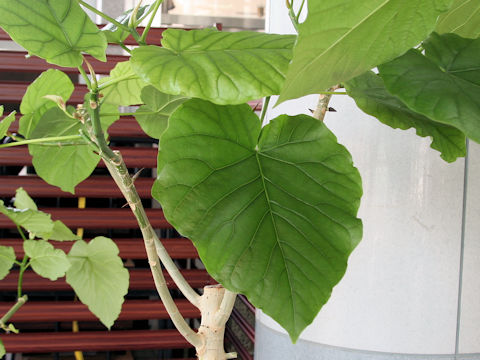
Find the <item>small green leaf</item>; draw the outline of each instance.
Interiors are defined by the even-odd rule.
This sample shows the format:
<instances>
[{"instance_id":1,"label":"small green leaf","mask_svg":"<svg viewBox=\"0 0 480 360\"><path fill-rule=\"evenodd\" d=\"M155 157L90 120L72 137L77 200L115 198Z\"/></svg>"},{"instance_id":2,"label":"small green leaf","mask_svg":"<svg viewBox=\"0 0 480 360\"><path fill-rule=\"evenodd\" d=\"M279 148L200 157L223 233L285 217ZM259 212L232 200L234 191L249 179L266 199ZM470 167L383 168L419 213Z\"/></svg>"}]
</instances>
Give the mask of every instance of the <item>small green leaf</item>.
<instances>
[{"instance_id":1,"label":"small green leaf","mask_svg":"<svg viewBox=\"0 0 480 360\"><path fill-rule=\"evenodd\" d=\"M12 123L15 121L15 117L16 111L13 111L1 121L0 122L0 139L4 137ZM1 114L0 114L1 117L3 115ZM2 112L3 114L3 110L2 108Z\"/></svg>"},{"instance_id":2,"label":"small green leaf","mask_svg":"<svg viewBox=\"0 0 480 360\"><path fill-rule=\"evenodd\" d=\"M244 31L232 33L220 32L210 29L187 31L175 29L169 29L163 33L162 47L154 46L142 46L132 51L132 69L147 82L157 87L160 91L168 94L202 98L220 104L238 104L265 96L278 94L283 83L290 58L295 36L270 34Z\"/></svg>"},{"instance_id":3,"label":"small green leaf","mask_svg":"<svg viewBox=\"0 0 480 360\"><path fill-rule=\"evenodd\" d=\"M34 210L38 210L38 208L34 201L32 199L25 190L21 187L16 190L16 192L14 204L15 208L16 208L20 210L29 209Z\"/></svg>"},{"instance_id":4,"label":"small green leaf","mask_svg":"<svg viewBox=\"0 0 480 360\"><path fill-rule=\"evenodd\" d=\"M26 255L30 257L30 263L34 271L39 275L54 281L64 276L66 271L70 267L70 263L65 253L61 249L56 249L49 243L45 240L26 240L23 245L24 250Z\"/></svg>"},{"instance_id":5,"label":"small green leaf","mask_svg":"<svg viewBox=\"0 0 480 360\"><path fill-rule=\"evenodd\" d=\"M162 93L153 86L149 85L142 89L141 97L143 104L137 111L135 117L143 130L146 134L153 138L159 139L168 125L168 119L173 112L185 101L189 98L179 95L175 96Z\"/></svg>"},{"instance_id":6,"label":"small green leaf","mask_svg":"<svg viewBox=\"0 0 480 360\"><path fill-rule=\"evenodd\" d=\"M0 11L5 15L0 17L0 26L7 31L13 40L32 54L41 57L50 63L65 67L79 67L83 61L82 52L86 52L102 61L106 61L105 53L107 45L105 36L89 18L79 5L77 0L54 1L50 0L35 0L34 4L29 0L0 0Z\"/></svg>"},{"instance_id":7,"label":"small green leaf","mask_svg":"<svg viewBox=\"0 0 480 360\"><path fill-rule=\"evenodd\" d=\"M16 259L15 253L13 247L0 246L0 280L4 279L8 274L10 270L14 264Z\"/></svg>"},{"instance_id":8,"label":"small green leaf","mask_svg":"<svg viewBox=\"0 0 480 360\"><path fill-rule=\"evenodd\" d=\"M110 239L103 237L96 237L87 244L84 240L80 240L74 244L68 256L71 263L72 264L66 275L66 279L75 291L81 301L88 306L91 312L96 315L107 328L110 328L120 313L122 305L124 301L124 297L128 291L129 279L129 273L123 266L122 259L118 256L119 250L115 243Z\"/></svg>"},{"instance_id":9,"label":"small green leaf","mask_svg":"<svg viewBox=\"0 0 480 360\"><path fill-rule=\"evenodd\" d=\"M88 177L93 171L97 165L100 159L99 155L95 154L89 146L82 139L79 143L73 146L65 145L41 145L29 144L29 151L33 158L33 165L38 175L48 183L59 187L64 191L74 193L75 186ZM32 134L31 138L40 138L56 136L65 136L78 134L82 126L80 122L67 116L63 111L56 107L54 107L45 112Z\"/></svg>"},{"instance_id":10,"label":"small green leaf","mask_svg":"<svg viewBox=\"0 0 480 360\"><path fill-rule=\"evenodd\" d=\"M412 110L425 116L434 121L455 127L462 131L467 136L475 141L480 143L480 128L477 121L480 117L480 85L475 83L478 77L471 73L471 82L460 75L463 71L469 71L469 67L478 68L477 60L480 55L480 50L477 56L468 61L464 58L460 65L452 72L449 67L440 67L437 62L441 58L448 58L442 55L451 50L444 47L436 47L436 56L431 59L414 50L409 51L404 55L388 63L379 66L379 72L388 91L398 98ZM457 56L462 57L461 51Z\"/></svg>"},{"instance_id":11,"label":"small green leaf","mask_svg":"<svg viewBox=\"0 0 480 360\"><path fill-rule=\"evenodd\" d=\"M180 233L193 241L208 272L228 289L245 294L253 304L271 316L287 330L294 342L305 327L311 323L345 272L349 255L361 239L362 223L356 216L362 192L361 179L348 152L322 122L305 115L291 117L283 115L275 119L262 129L260 120L247 105L219 106L197 99L191 99L181 105L169 119L169 126L162 136L159 154L158 175L152 194L161 204L167 219Z\"/></svg>"},{"instance_id":12,"label":"small green leaf","mask_svg":"<svg viewBox=\"0 0 480 360\"><path fill-rule=\"evenodd\" d=\"M131 33L119 28L112 23L109 23L101 29L105 34L108 42L111 43L122 43ZM141 22L144 19L150 14L153 9L153 4L148 5L139 7L137 14L137 20L132 27L136 28ZM132 13L134 9L129 9L121 15L114 20L126 26L129 26L132 17Z\"/></svg>"},{"instance_id":13,"label":"small green leaf","mask_svg":"<svg viewBox=\"0 0 480 360\"><path fill-rule=\"evenodd\" d=\"M439 15L448 10L453 0L343 0L339 1L308 1L308 18L299 27L299 35L281 94L279 102L311 94L317 94L341 82L346 81L402 54L425 39L433 30Z\"/></svg>"},{"instance_id":14,"label":"small green leaf","mask_svg":"<svg viewBox=\"0 0 480 360\"><path fill-rule=\"evenodd\" d=\"M29 85L26 92L23 97L20 107L20 111L24 116L21 118L18 131L28 139L44 113L49 109L55 107L55 103L43 97L47 95L55 95L59 96L66 102L70 97L74 90L74 86L68 75L59 70L53 69L49 69L41 74L33 83Z\"/></svg>"},{"instance_id":15,"label":"small green leaf","mask_svg":"<svg viewBox=\"0 0 480 360\"><path fill-rule=\"evenodd\" d=\"M0 358L4 356L6 353L5 347L4 346L2 341L0 338Z\"/></svg>"},{"instance_id":16,"label":"small green leaf","mask_svg":"<svg viewBox=\"0 0 480 360\"><path fill-rule=\"evenodd\" d=\"M53 222L53 228L51 233L47 234L44 234L46 235L41 237L49 240L62 241L73 241L78 240L81 238L80 237L76 235L62 222L58 220L57 220Z\"/></svg>"},{"instance_id":17,"label":"small green leaf","mask_svg":"<svg viewBox=\"0 0 480 360\"><path fill-rule=\"evenodd\" d=\"M132 69L129 61L117 63L114 69L111 70L110 75L111 76L100 79L99 84L101 88L107 86L104 90L100 91L104 96L103 100L107 103L118 105L126 106L142 104L140 96L142 88L147 85Z\"/></svg>"},{"instance_id":18,"label":"small green leaf","mask_svg":"<svg viewBox=\"0 0 480 360\"><path fill-rule=\"evenodd\" d=\"M455 0L450 10L439 17L435 31L440 34L447 33L454 33L463 37L470 38L478 38L480 35L480 2L477 0Z\"/></svg>"},{"instance_id":19,"label":"small green leaf","mask_svg":"<svg viewBox=\"0 0 480 360\"><path fill-rule=\"evenodd\" d=\"M448 162L453 162L459 157L464 157L466 153L466 148L465 135L460 131L453 127L435 122L422 115L411 110L397 98L392 95L387 91L381 78L372 72L368 72L345 83L348 94L354 99L359 108L366 113L375 117L384 124L396 129L400 129L404 130L415 127L417 135L424 137L431 136L433 140L431 147L441 152L441 157Z\"/></svg>"},{"instance_id":20,"label":"small green leaf","mask_svg":"<svg viewBox=\"0 0 480 360\"><path fill-rule=\"evenodd\" d=\"M21 226L33 235L50 234L53 228L53 222L50 215L42 212L28 209L21 210L8 207L5 206L3 201L0 200L0 212L9 218L13 222L17 225Z\"/></svg>"}]
</instances>

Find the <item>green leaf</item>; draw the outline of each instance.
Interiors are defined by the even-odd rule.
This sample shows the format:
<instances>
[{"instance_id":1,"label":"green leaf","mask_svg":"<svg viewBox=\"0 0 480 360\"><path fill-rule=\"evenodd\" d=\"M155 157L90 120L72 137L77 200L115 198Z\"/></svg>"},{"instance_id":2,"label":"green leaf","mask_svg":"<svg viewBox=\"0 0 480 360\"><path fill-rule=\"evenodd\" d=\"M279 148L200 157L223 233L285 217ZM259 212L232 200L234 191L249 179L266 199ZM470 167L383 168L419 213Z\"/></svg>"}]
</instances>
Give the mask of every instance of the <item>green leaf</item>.
<instances>
[{"instance_id":1,"label":"green leaf","mask_svg":"<svg viewBox=\"0 0 480 360\"><path fill-rule=\"evenodd\" d=\"M50 240L61 241L71 241L78 240L81 238L80 237L76 235L62 222L58 220L57 220L53 222L53 228L51 232L52 233L46 234L42 238Z\"/></svg>"},{"instance_id":2,"label":"green leaf","mask_svg":"<svg viewBox=\"0 0 480 360\"><path fill-rule=\"evenodd\" d=\"M192 99L182 104L169 119L169 126L162 136L159 157L159 174L152 193L161 204L167 219L183 235L192 239L209 273L227 288L247 295L250 301L281 324L295 341L301 332L314 318L330 296L332 289L342 277L346 269L348 257L361 238L362 224L356 217L362 191L360 175L353 165L350 155L323 123L305 115L290 117L284 114L262 129L260 121L247 105L219 106L197 99Z\"/></svg>"},{"instance_id":3,"label":"green leaf","mask_svg":"<svg viewBox=\"0 0 480 360\"><path fill-rule=\"evenodd\" d=\"M149 85L142 89L141 97L142 101L145 105L140 106L136 113L135 117L143 130L146 134L153 138L159 139L168 125L168 119L170 116L182 103L188 99L187 97L179 95L170 95L162 93L153 86Z\"/></svg>"},{"instance_id":4,"label":"green leaf","mask_svg":"<svg viewBox=\"0 0 480 360\"><path fill-rule=\"evenodd\" d=\"M111 43L122 43L131 33L119 28L112 23L109 23L101 29L105 34L108 42ZM132 27L136 28L141 22L144 19L150 14L153 9L153 4L148 5L139 7L137 14L137 20ZM134 9L129 9L121 15L115 19L120 23L126 26L129 26L132 17L132 13Z\"/></svg>"},{"instance_id":5,"label":"green leaf","mask_svg":"<svg viewBox=\"0 0 480 360\"><path fill-rule=\"evenodd\" d=\"M15 117L16 111L13 111L1 121L0 122L0 139L4 137L6 134L11 124L15 121ZM2 114L3 112L3 106L2 108ZM1 117L3 115L1 114L0 114Z\"/></svg>"},{"instance_id":6,"label":"green leaf","mask_svg":"<svg viewBox=\"0 0 480 360\"><path fill-rule=\"evenodd\" d=\"M448 162L453 162L459 157L464 157L466 153L466 148L465 135L460 131L453 127L435 122L426 117L411 110L397 98L389 93L385 88L383 81L379 76L371 72L368 72L345 83L348 94L354 99L359 108L366 113L375 117L384 124L396 129L400 129L404 130L415 127L417 135L424 137L431 136L433 140L431 147L441 152L441 157Z\"/></svg>"},{"instance_id":7,"label":"green leaf","mask_svg":"<svg viewBox=\"0 0 480 360\"><path fill-rule=\"evenodd\" d=\"M290 58L295 36L258 33L245 31L233 33L221 32L210 29L188 31L169 29L163 33L162 47L154 46L143 46L132 51L132 69L147 82L153 85L166 94L203 98L219 104L238 104L265 96L278 94L283 83Z\"/></svg>"},{"instance_id":8,"label":"green leaf","mask_svg":"<svg viewBox=\"0 0 480 360\"><path fill-rule=\"evenodd\" d=\"M455 76L480 86L480 64L476 58L480 55L480 39L466 39L454 34L449 34L439 35L434 33L423 43L426 57L433 61L443 70Z\"/></svg>"},{"instance_id":9,"label":"green leaf","mask_svg":"<svg viewBox=\"0 0 480 360\"><path fill-rule=\"evenodd\" d=\"M61 249L56 249L49 243L45 240L25 240L23 246L26 255L30 257L30 263L34 271L39 275L54 281L64 276L66 271L70 267L70 263L65 253Z\"/></svg>"},{"instance_id":10,"label":"green leaf","mask_svg":"<svg viewBox=\"0 0 480 360\"><path fill-rule=\"evenodd\" d=\"M140 96L142 88L148 85L132 70L130 61L125 61L117 64L114 69L111 70L109 77L102 78L99 82L100 88L107 87L100 92L104 95L104 101L107 103L125 106L142 104Z\"/></svg>"},{"instance_id":11,"label":"green leaf","mask_svg":"<svg viewBox=\"0 0 480 360\"><path fill-rule=\"evenodd\" d=\"M103 131L107 132L109 127L120 118L118 109L118 105L104 103L101 105L100 112L100 121ZM116 115L107 115L107 116L104 114L118 114Z\"/></svg>"},{"instance_id":12,"label":"green leaf","mask_svg":"<svg viewBox=\"0 0 480 360\"><path fill-rule=\"evenodd\" d=\"M440 34L447 33L454 33L463 37L470 38L478 38L480 35L480 3L476 0L455 0L450 10L439 17L435 31Z\"/></svg>"},{"instance_id":13,"label":"green leaf","mask_svg":"<svg viewBox=\"0 0 480 360\"><path fill-rule=\"evenodd\" d=\"M4 346L2 341L0 338L0 358L4 356L6 353L5 347Z\"/></svg>"},{"instance_id":14,"label":"green leaf","mask_svg":"<svg viewBox=\"0 0 480 360\"><path fill-rule=\"evenodd\" d=\"M79 67L83 61L82 52L86 52L102 61L106 61L105 53L107 45L105 36L89 18L79 5L77 0L64 0L60 1L44 0L35 0L34 4L29 0L0 0L0 11L5 15L0 17L0 26L7 31L13 40L32 54L41 57L50 63L65 67Z\"/></svg>"},{"instance_id":15,"label":"green leaf","mask_svg":"<svg viewBox=\"0 0 480 360\"><path fill-rule=\"evenodd\" d=\"M438 15L448 10L453 0L342 0L338 1L308 1L308 18L299 27L299 35L279 102L324 91L332 86L348 80L400 55L423 40L433 31Z\"/></svg>"},{"instance_id":16,"label":"green leaf","mask_svg":"<svg viewBox=\"0 0 480 360\"><path fill-rule=\"evenodd\" d=\"M456 72L450 72L448 68L441 68L434 62L415 50L411 50L404 55L390 62L379 67L380 74L388 91L398 98L412 110L425 116L434 121L453 126L459 129L476 142L480 142L480 128L477 120L480 116L480 86L456 75ZM470 63L476 66L477 58L472 58ZM443 49L437 49L439 53Z\"/></svg>"},{"instance_id":17,"label":"green leaf","mask_svg":"<svg viewBox=\"0 0 480 360\"><path fill-rule=\"evenodd\" d=\"M65 102L69 99L74 90L74 86L68 75L59 70L49 69L41 74L33 83L29 85L26 92L23 97L20 107L20 111L24 116L20 119L19 132L27 138L30 138L31 134L38 123L40 119L47 110L57 105L43 96L54 95L61 96Z\"/></svg>"},{"instance_id":18,"label":"green leaf","mask_svg":"<svg viewBox=\"0 0 480 360\"><path fill-rule=\"evenodd\" d=\"M16 192L14 204L15 208L21 210L25 209L38 210L38 208L34 201L32 199L25 190L21 187L16 190Z\"/></svg>"},{"instance_id":19,"label":"green leaf","mask_svg":"<svg viewBox=\"0 0 480 360\"><path fill-rule=\"evenodd\" d=\"M50 234L53 228L53 222L50 215L42 212L28 209L21 210L5 206L3 201L0 200L0 212L9 218L13 222L17 225L21 226L33 235Z\"/></svg>"},{"instance_id":20,"label":"green leaf","mask_svg":"<svg viewBox=\"0 0 480 360\"><path fill-rule=\"evenodd\" d=\"M48 146L32 144L29 145L29 151L33 158L33 165L38 175L48 183L59 187L64 191L74 193L75 186L88 177L93 171L97 165L100 159L99 155L95 154L87 143L80 143L75 145L54 145ZM56 136L65 136L78 134L82 125L78 120L70 118L61 110L55 107L47 111L42 117L32 134L32 138L40 138Z\"/></svg>"},{"instance_id":21,"label":"green leaf","mask_svg":"<svg viewBox=\"0 0 480 360\"><path fill-rule=\"evenodd\" d=\"M15 253L13 247L0 246L0 280L4 279L8 274L10 270L14 264L16 259Z\"/></svg>"},{"instance_id":22,"label":"green leaf","mask_svg":"<svg viewBox=\"0 0 480 360\"><path fill-rule=\"evenodd\" d=\"M119 251L118 248L112 240L104 237L96 237L87 244L84 240L80 240L74 244L68 256L71 263L72 264L66 275L66 280L73 288L81 301L88 306L91 312L95 314L106 327L110 328L120 313L124 298L128 291L129 279L129 273L123 266L122 260L118 255Z\"/></svg>"}]
</instances>

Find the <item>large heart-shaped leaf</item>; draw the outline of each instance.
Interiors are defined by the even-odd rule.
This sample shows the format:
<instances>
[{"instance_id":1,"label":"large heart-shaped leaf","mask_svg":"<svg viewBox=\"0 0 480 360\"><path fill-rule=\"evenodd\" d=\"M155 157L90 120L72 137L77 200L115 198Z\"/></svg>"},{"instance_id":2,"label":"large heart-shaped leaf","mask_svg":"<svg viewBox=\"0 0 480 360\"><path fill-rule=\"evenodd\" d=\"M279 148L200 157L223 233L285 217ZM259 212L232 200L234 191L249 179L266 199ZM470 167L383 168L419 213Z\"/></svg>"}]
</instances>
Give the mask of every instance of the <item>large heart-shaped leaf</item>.
<instances>
[{"instance_id":1,"label":"large heart-shaped leaf","mask_svg":"<svg viewBox=\"0 0 480 360\"><path fill-rule=\"evenodd\" d=\"M348 94L353 97L358 107L366 113L375 117L383 123L393 128L405 130L411 128L415 128L417 135L424 137L431 136L433 140L431 147L441 152L441 157L448 162L453 162L459 157L465 156L466 152L466 148L465 135L460 131L454 127L435 122L426 117L411 110L397 98L389 93L385 88L383 81L379 76L371 72L368 72L345 83Z\"/></svg>"},{"instance_id":2,"label":"large heart-shaped leaf","mask_svg":"<svg viewBox=\"0 0 480 360\"><path fill-rule=\"evenodd\" d=\"M480 128L477 123L480 116L480 84L475 83L479 78L478 59L480 55L480 47L476 51L477 56L471 58L472 53L468 47L469 57L462 57L462 50L456 55L463 60L455 66L455 70L451 71L450 64L440 64L441 59L451 59L450 54L452 48L448 46L441 46L441 42L430 42L431 47L427 54L427 56L435 45L435 53L431 59L414 50L409 51L404 55L379 67L380 74L388 91L402 101L411 109L437 122L453 126L459 129L476 142L480 142ZM460 74L470 72L471 80Z\"/></svg>"},{"instance_id":3,"label":"large heart-shaped leaf","mask_svg":"<svg viewBox=\"0 0 480 360\"><path fill-rule=\"evenodd\" d=\"M73 193L76 185L88 177L93 171L100 160L100 156L94 153L88 144L83 142L72 145L41 145L29 144L29 151L33 158L32 162L38 175L48 183L59 187L64 191ZM32 134L32 138L40 138L56 136L65 136L78 134L82 126L78 120L70 118L60 109L55 107L47 111L42 117Z\"/></svg>"},{"instance_id":4,"label":"large heart-shaped leaf","mask_svg":"<svg viewBox=\"0 0 480 360\"><path fill-rule=\"evenodd\" d=\"M44 240L26 240L23 245L24 250L26 255L30 257L30 263L34 271L39 275L54 281L61 277L63 277L70 266L70 264L65 253L59 249L55 249L51 244Z\"/></svg>"},{"instance_id":5,"label":"large heart-shaped leaf","mask_svg":"<svg viewBox=\"0 0 480 360\"><path fill-rule=\"evenodd\" d=\"M142 101L145 105L140 106L135 115L136 120L140 125L143 131L148 135L153 138L159 139L168 125L168 119L173 112L185 101L189 98L181 95L170 95L162 93L153 86L149 85L142 89L141 97Z\"/></svg>"},{"instance_id":6,"label":"large heart-shaped leaf","mask_svg":"<svg viewBox=\"0 0 480 360\"><path fill-rule=\"evenodd\" d=\"M0 9L3 14L0 18L0 25L11 37L14 41L24 47L27 51L44 59L50 63L65 67L79 67L83 61L82 52L86 52L100 60L106 61L105 53L107 45L106 37L89 18L79 5L77 0L65 0L61 1L47 0L14 0L0 0Z\"/></svg>"},{"instance_id":7,"label":"large heart-shaped leaf","mask_svg":"<svg viewBox=\"0 0 480 360\"><path fill-rule=\"evenodd\" d=\"M454 33L467 38L476 38L480 36L480 2L477 0L455 0L450 10L439 17L437 25L435 29L436 32L441 34L446 33Z\"/></svg>"},{"instance_id":8,"label":"large heart-shaped leaf","mask_svg":"<svg viewBox=\"0 0 480 360\"><path fill-rule=\"evenodd\" d=\"M334 85L359 75L386 61L393 59L419 43L433 31L438 16L449 8L452 0L339 0L335 1L308 1L308 18L299 27L299 36L281 95L279 102L309 94L319 93Z\"/></svg>"},{"instance_id":9,"label":"large heart-shaped leaf","mask_svg":"<svg viewBox=\"0 0 480 360\"><path fill-rule=\"evenodd\" d=\"M129 285L129 273L123 266L122 260L118 255L119 252L118 248L112 240L104 237L96 237L88 243L82 240L77 241L73 246L68 256L71 266L66 274L66 279L75 291L81 301L87 305L91 312L97 316L106 327L110 328L119 314Z\"/></svg>"},{"instance_id":10,"label":"large heart-shaped leaf","mask_svg":"<svg viewBox=\"0 0 480 360\"><path fill-rule=\"evenodd\" d=\"M143 87L147 85L131 68L131 64L128 60L117 64L114 69L110 72L110 76L103 78L99 81L100 88L105 87L101 92L104 96L103 100L107 103L125 106L141 104L142 102L140 95Z\"/></svg>"},{"instance_id":11,"label":"large heart-shaped leaf","mask_svg":"<svg viewBox=\"0 0 480 360\"><path fill-rule=\"evenodd\" d=\"M234 33L220 32L210 29L189 31L169 29L163 33L162 47L154 46L141 47L134 50L131 59L134 70L146 81L165 93L206 99L218 104L238 104L254 99L279 93L285 77L295 37L288 35L267 34L247 31Z\"/></svg>"},{"instance_id":12,"label":"large heart-shaped leaf","mask_svg":"<svg viewBox=\"0 0 480 360\"><path fill-rule=\"evenodd\" d=\"M22 99L20 110L23 115L20 121L19 128L19 132L27 138L29 138L34 129L45 112L49 109L56 106L56 104L44 96L53 95L60 96L65 103L70 97L74 89L74 85L68 76L60 70L53 69L49 69L36 78L34 82L29 85Z\"/></svg>"},{"instance_id":13,"label":"large heart-shaped leaf","mask_svg":"<svg viewBox=\"0 0 480 360\"><path fill-rule=\"evenodd\" d=\"M230 290L246 294L251 302L271 316L287 330L294 341L327 301L333 288L342 277L346 269L348 257L361 238L362 226L356 215L362 191L360 176L347 150L336 142L336 138L323 123L304 115L292 117L284 115L274 120L262 130L260 121L248 105L220 106L198 99L193 99L184 103L169 119L169 126L161 138L158 169L159 174L153 190L154 197L161 202L166 217L180 233L192 239L209 273Z\"/></svg>"},{"instance_id":14,"label":"large heart-shaped leaf","mask_svg":"<svg viewBox=\"0 0 480 360\"><path fill-rule=\"evenodd\" d=\"M16 259L15 253L13 247L0 246L0 280L1 280L7 276L10 270L14 264Z\"/></svg>"}]
</instances>

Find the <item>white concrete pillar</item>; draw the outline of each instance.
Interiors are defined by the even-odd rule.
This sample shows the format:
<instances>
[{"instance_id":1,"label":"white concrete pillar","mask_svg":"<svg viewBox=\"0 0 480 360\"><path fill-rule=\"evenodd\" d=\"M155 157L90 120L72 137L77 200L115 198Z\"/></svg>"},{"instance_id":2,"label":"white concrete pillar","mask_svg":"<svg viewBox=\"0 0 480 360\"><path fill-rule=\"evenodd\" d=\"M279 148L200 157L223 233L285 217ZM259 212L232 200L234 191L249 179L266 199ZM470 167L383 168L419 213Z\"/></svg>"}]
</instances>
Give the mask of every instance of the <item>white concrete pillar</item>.
<instances>
[{"instance_id":1,"label":"white concrete pillar","mask_svg":"<svg viewBox=\"0 0 480 360\"><path fill-rule=\"evenodd\" d=\"M417 137L414 130L404 131L389 128L359 110L352 99L346 96L335 96L330 105L338 111L327 115L325 123L350 151L363 179L364 195L359 214L364 223L364 238L351 257L345 278L334 289L331 299L321 311L312 325L307 328L296 345L292 345L286 333L270 318L259 311L257 317L255 360L311 360L458 359L480 359L480 189L477 182L480 177L480 145L470 142L468 161L461 159L452 164L445 163L436 151L429 148L430 140ZM283 0L271 0L268 15L268 32L285 33L290 27ZM316 106L316 97L309 96L300 100L287 102L268 114L271 118L282 112L296 114Z\"/></svg>"}]
</instances>

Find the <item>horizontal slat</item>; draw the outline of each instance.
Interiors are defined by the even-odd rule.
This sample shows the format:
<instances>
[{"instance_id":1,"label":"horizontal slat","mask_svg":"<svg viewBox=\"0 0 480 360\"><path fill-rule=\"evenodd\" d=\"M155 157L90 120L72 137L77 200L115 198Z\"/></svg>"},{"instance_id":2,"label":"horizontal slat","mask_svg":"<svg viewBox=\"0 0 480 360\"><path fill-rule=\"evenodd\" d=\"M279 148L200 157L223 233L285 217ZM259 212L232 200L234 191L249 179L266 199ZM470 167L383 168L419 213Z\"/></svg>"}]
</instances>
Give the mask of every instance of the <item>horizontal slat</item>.
<instances>
[{"instance_id":1,"label":"horizontal slat","mask_svg":"<svg viewBox=\"0 0 480 360\"><path fill-rule=\"evenodd\" d=\"M35 302L28 302L19 309L13 316L10 321L15 323L20 322L53 322L82 321L98 321L98 318L89 310L87 306L78 301L48 301L37 301ZM158 319L168 319L169 316L161 300L127 300L122 306L122 310L119 316L118 320L135 320ZM185 318L198 318L201 312L187 300L178 298L175 302L179 310ZM13 303L0 303L0 314L4 314L9 310Z\"/></svg>"},{"instance_id":2,"label":"horizontal slat","mask_svg":"<svg viewBox=\"0 0 480 360\"><path fill-rule=\"evenodd\" d=\"M190 348L192 346L175 330L127 330L125 331L95 331L72 333L68 332L6 334L2 334L0 337L4 344L7 352L14 353L18 353L71 352L76 350L91 351L106 351L154 349Z\"/></svg>"},{"instance_id":3,"label":"horizontal slat","mask_svg":"<svg viewBox=\"0 0 480 360\"><path fill-rule=\"evenodd\" d=\"M41 277L31 271L27 271L24 275L23 280L23 289L25 293L36 291L71 291L71 287L66 283L64 278L55 281L51 281ZM130 281L129 290L151 290L155 288L151 273L149 269L129 269L130 277ZM193 288L202 288L206 285L216 284L215 282L205 270L191 269L187 270L181 270L181 272ZM0 291L17 291L18 271L12 271L9 275L0 282ZM168 274L165 271L164 273L168 288L176 288L176 286Z\"/></svg>"},{"instance_id":4,"label":"horizontal slat","mask_svg":"<svg viewBox=\"0 0 480 360\"><path fill-rule=\"evenodd\" d=\"M47 70L51 68L59 69L66 73L73 74L77 74L79 73L77 68L69 68L61 67L47 63L45 60L35 56L26 57L27 53L26 52L6 51L2 51L0 59L0 72L22 72L39 73ZM115 55L107 55L107 62L102 62L88 55L85 55L86 60L91 64L96 74L109 74L110 71L118 62L127 61L129 56ZM84 69L88 71L87 65L84 65Z\"/></svg>"},{"instance_id":5,"label":"horizontal slat","mask_svg":"<svg viewBox=\"0 0 480 360\"><path fill-rule=\"evenodd\" d=\"M57 220L61 220L66 226L70 228L103 229L107 228L124 229L137 229L138 225L134 215L129 208L116 209L114 208L88 208L84 209L72 208L42 208L41 210L52 215L52 219ZM147 215L151 223L154 228L171 228L171 226L166 220L161 209L146 209ZM11 229L16 228L15 224L8 218L4 215L0 213L0 228Z\"/></svg>"},{"instance_id":6,"label":"horizontal slat","mask_svg":"<svg viewBox=\"0 0 480 360\"><path fill-rule=\"evenodd\" d=\"M74 302L33 302L25 304L11 319L12 322L65 321L97 321L98 319L85 305L78 301ZM127 300L122 306L122 311L119 316L118 320L132 320L155 319L168 319L169 315L166 310L161 300ZM196 318L200 316L200 311L186 299L177 299L175 302L179 310L185 318ZM0 309L8 310L5 304Z\"/></svg>"},{"instance_id":7,"label":"horizontal slat","mask_svg":"<svg viewBox=\"0 0 480 360\"><path fill-rule=\"evenodd\" d=\"M198 253L190 240L182 238L175 238L173 239L160 239L170 256L175 259L189 259L198 258ZM139 239L113 239L119 248L121 258L126 259L146 259L146 254L142 239L138 238ZM23 239L1 239L1 246L10 246L14 248L15 253L18 258L23 258ZM69 252L74 242L65 241L65 242L51 241L55 248L61 249L66 252Z\"/></svg>"},{"instance_id":8,"label":"horizontal slat","mask_svg":"<svg viewBox=\"0 0 480 360\"><path fill-rule=\"evenodd\" d=\"M133 148L125 147L115 147L112 149L120 151L128 168L155 168L157 164L157 154L158 150L154 148L140 147ZM0 150L0 166L22 166L26 165L30 166L32 163L32 159L25 146L20 146L16 147L6 148ZM105 167L103 161L99 161L98 167Z\"/></svg>"},{"instance_id":9,"label":"horizontal slat","mask_svg":"<svg viewBox=\"0 0 480 360\"><path fill-rule=\"evenodd\" d=\"M138 123L133 116L126 116L122 117L109 127L108 131L109 137L117 137L140 138L148 138L148 135L143 131ZM18 121L21 115L17 114L16 117L17 120L10 125L9 131L13 133L18 131L19 124ZM6 116L2 116L0 119L2 119Z\"/></svg>"},{"instance_id":10,"label":"horizontal slat","mask_svg":"<svg viewBox=\"0 0 480 360\"><path fill-rule=\"evenodd\" d=\"M16 189L21 185L33 198L50 197L72 198L76 197L99 198L123 198L123 196L111 177L107 176L93 176L80 183L75 189L75 194L64 192L57 187L48 184L38 176L18 176L10 175L8 176L0 176L0 197L10 197L14 196ZM154 180L153 178L146 178L140 177L135 180L135 186L141 198L151 198L151 190Z\"/></svg>"},{"instance_id":11,"label":"horizontal slat","mask_svg":"<svg viewBox=\"0 0 480 360\"><path fill-rule=\"evenodd\" d=\"M235 308L234 308L231 315L232 319L236 322L239 328L243 331L250 341L254 343L255 341L255 331L253 326L246 321L246 320L239 311Z\"/></svg>"}]
</instances>

